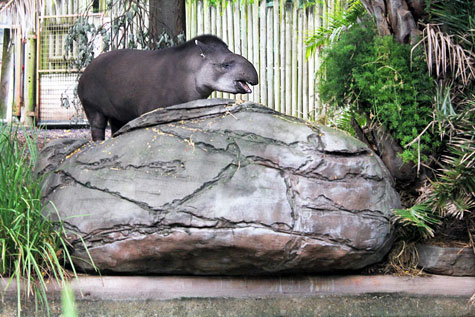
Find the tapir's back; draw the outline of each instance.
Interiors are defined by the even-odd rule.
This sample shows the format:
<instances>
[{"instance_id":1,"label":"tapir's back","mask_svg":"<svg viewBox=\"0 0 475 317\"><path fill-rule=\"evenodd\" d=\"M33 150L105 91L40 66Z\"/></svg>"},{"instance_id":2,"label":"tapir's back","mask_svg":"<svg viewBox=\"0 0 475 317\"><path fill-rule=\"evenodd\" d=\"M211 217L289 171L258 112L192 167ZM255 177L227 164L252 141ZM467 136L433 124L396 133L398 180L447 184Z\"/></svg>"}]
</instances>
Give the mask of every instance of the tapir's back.
<instances>
[{"instance_id":1,"label":"tapir's back","mask_svg":"<svg viewBox=\"0 0 475 317\"><path fill-rule=\"evenodd\" d=\"M93 139L103 139L103 132L107 123L111 123L112 130L115 131L129 121L145 113L155 109L207 97L215 90L233 93L251 93L248 83L255 85L258 81L256 71L252 64L243 57L235 54L228 50L226 44L214 36L204 35L191 40L179 46L155 51L148 51L127 49L113 51L100 55L87 67L79 81L78 93L91 126L93 134Z\"/></svg>"},{"instance_id":2,"label":"tapir's back","mask_svg":"<svg viewBox=\"0 0 475 317\"><path fill-rule=\"evenodd\" d=\"M121 120L130 120L142 114L147 109L142 109L151 103L158 108L165 92L158 88L166 83L166 79L171 71L162 58L157 58L158 51L128 50L117 50L102 54L91 63L80 78L78 89L78 93L82 101L86 100L88 104L94 105L102 110L108 116L119 116Z\"/></svg>"}]
</instances>

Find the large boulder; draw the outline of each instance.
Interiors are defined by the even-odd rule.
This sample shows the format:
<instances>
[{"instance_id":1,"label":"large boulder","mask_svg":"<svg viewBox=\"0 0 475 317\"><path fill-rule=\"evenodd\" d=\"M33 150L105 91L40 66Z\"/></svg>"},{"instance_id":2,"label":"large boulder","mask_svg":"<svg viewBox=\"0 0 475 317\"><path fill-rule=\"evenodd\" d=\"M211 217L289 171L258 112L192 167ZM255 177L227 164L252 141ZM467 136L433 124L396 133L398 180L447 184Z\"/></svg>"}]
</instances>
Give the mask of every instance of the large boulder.
<instances>
[{"instance_id":1,"label":"large boulder","mask_svg":"<svg viewBox=\"0 0 475 317\"><path fill-rule=\"evenodd\" d=\"M101 143L88 143L84 140L57 141L45 147L40 158L38 168L40 174L45 174L44 200L52 202L46 212L56 220L59 215L71 232L68 238L72 244L77 267L91 270L85 244L96 266L103 272L158 274L252 274L321 272L325 271L357 269L379 261L389 249L392 241L391 210L401 205L387 169L366 145L340 131L287 116L251 102L242 103L219 99L196 101L150 112L124 126L113 138Z\"/></svg>"}]
</instances>

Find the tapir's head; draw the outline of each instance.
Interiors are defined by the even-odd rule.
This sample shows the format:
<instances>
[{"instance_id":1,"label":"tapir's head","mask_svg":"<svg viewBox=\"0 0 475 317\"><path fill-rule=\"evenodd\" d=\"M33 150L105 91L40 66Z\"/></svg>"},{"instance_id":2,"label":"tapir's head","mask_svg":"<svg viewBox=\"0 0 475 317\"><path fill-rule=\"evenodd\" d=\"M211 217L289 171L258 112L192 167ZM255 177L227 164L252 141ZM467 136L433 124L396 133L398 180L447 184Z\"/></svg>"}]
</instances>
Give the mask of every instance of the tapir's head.
<instances>
[{"instance_id":1,"label":"tapir's head","mask_svg":"<svg viewBox=\"0 0 475 317\"><path fill-rule=\"evenodd\" d=\"M196 76L197 89L204 91L208 90L226 92L235 94L240 93L244 94L253 92L250 86L258 84L258 76L255 68L247 59L230 51L225 43L217 37L210 35L202 35L191 40L191 45L194 45L194 51L196 55L194 59L198 65L198 70Z\"/></svg>"}]
</instances>

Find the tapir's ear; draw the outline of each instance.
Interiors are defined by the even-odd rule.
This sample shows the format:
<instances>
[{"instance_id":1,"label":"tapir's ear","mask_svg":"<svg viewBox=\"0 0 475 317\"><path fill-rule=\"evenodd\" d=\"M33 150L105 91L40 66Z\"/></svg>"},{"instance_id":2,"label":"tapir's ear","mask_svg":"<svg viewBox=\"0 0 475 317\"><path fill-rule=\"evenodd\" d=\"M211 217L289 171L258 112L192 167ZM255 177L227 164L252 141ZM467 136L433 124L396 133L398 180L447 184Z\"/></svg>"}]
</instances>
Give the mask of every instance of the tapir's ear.
<instances>
[{"instance_id":1,"label":"tapir's ear","mask_svg":"<svg viewBox=\"0 0 475 317\"><path fill-rule=\"evenodd\" d=\"M206 58L207 55L211 52L211 48L207 45L198 40L195 40L195 44L197 45L201 52L201 57Z\"/></svg>"}]
</instances>

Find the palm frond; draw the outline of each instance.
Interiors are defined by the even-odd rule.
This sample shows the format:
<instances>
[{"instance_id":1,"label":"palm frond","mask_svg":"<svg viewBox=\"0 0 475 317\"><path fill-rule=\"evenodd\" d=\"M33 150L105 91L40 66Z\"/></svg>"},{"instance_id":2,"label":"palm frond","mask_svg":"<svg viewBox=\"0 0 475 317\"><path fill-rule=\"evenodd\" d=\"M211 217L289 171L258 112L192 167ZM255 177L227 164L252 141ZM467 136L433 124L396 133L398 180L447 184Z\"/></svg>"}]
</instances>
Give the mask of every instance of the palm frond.
<instances>
[{"instance_id":1,"label":"palm frond","mask_svg":"<svg viewBox=\"0 0 475 317\"><path fill-rule=\"evenodd\" d=\"M10 0L0 7L0 14L6 12L12 19L12 23L19 26L21 30L23 38L26 38L28 33L36 30L36 16L38 9L43 7L44 3L44 0Z\"/></svg>"},{"instance_id":2,"label":"palm frond","mask_svg":"<svg viewBox=\"0 0 475 317\"><path fill-rule=\"evenodd\" d=\"M437 23L443 25L444 31L450 34L458 36L457 40L463 42L473 47L475 46L475 7L473 4L473 0L434 0L430 1L427 1L426 11L430 14L430 19L433 23Z\"/></svg>"},{"instance_id":3,"label":"palm frond","mask_svg":"<svg viewBox=\"0 0 475 317\"><path fill-rule=\"evenodd\" d=\"M425 203L421 203L406 209L394 209L394 222L401 225L405 227L409 226L414 228L424 237L428 238L434 236L434 230L433 226L437 225L439 222L439 218L434 214L433 214L429 205Z\"/></svg>"},{"instance_id":4,"label":"palm frond","mask_svg":"<svg viewBox=\"0 0 475 317\"><path fill-rule=\"evenodd\" d=\"M332 43L340 38L341 33L355 23L359 17L360 17L366 12L363 6L359 0L350 0L346 7L342 6L337 8L333 14L329 15L326 22L315 31L315 33L308 37L305 42L307 46L307 57L316 52L316 50L324 45Z\"/></svg>"},{"instance_id":5,"label":"palm frond","mask_svg":"<svg viewBox=\"0 0 475 317\"><path fill-rule=\"evenodd\" d=\"M430 75L434 74L438 78L451 77L454 79L460 79L463 85L469 85L475 78L475 53L465 48L453 41L454 35L449 35L441 31L440 26L435 24L428 24L424 26L423 37L412 49L412 51L422 43L425 48L426 59L428 68Z\"/></svg>"}]
</instances>

